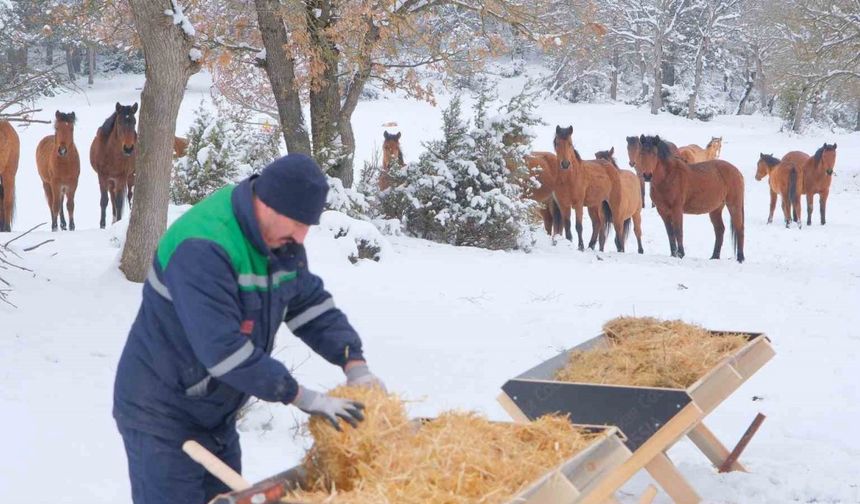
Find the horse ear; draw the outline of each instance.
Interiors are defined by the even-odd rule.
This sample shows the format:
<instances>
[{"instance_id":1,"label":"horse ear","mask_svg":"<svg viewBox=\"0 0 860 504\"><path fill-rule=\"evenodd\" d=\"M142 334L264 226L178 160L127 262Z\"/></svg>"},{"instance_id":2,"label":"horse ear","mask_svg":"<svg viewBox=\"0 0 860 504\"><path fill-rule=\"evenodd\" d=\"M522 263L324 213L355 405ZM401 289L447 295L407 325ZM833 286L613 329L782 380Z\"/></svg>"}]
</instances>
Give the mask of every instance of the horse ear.
<instances>
[{"instance_id":1,"label":"horse ear","mask_svg":"<svg viewBox=\"0 0 860 504\"><path fill-rule=\"evenodd\" d=\"M645 141L645 136L646 135L642 134L639 139L640 143L644 143Z\"/></svg>"},{"instance_id":2,"label":"horse ear","mask_svg":"<svg viewBox=\"0 0 860 504\"><path fill-rule=\"evenodd\" d=\"M132 107L132 114L135 114L138 110L138 104L139 103L135 102Z\"/></svg>"},{"instance_id":3,"label":"horse ear","mask_svg":"<svg viewBox=\"0 0 860 504\"><path fill-rule=\"evenodd\" d=\"M610 156L614 154L614 146L610 148L609 152Z\"/></svg>"},{"instance_id":4,"label":"horse ear","mask_svg":"<svg viewBox=\"0 0 860 504\"><path fill-rule=\"evenodd\" d=\"M833 145L833 149L836 150L837 146L837 145L835 142Z\"/></svg>"},{"instance_id":5,"label":"horse ear","mask_svg":"<svg viewBox=\"0 0 860 504\"><path fill-rule=\"evenodd\" d=\"M122 106L119 102L116 102L115 109L116 112L119 113L121 112Z\"/></svg>"},{"instance_id":6,"label":"horse ear","mask_svg":"<svg viewBox=\"0 0 860 504\"><path fill-rule=\"evenodd\" d=\"M61 114L59 110L58 109L55 113L55 117L56 119L60 119L60 116Z\"/></svg>"},{"instance_id":7,"label":"horse ear","mask_svg":"<svg viewBox=\"0 0 860 504\"><path fill-rule=\"evenodd\" d=\"M389 140L390 138L390 134L389 134L386 129L384 132L384 138L385 140Z\"/></svg>"},{"instance_id":8,"label":"horse ear","mask_svg":"<svg viewBox=\"0 0 860 504\"><path fill-rule=\"evenodd\" d=\"M395 136L394 134L394 139L399 141L400 137L401 139L401 133L403 132L398 132Z\"/></svg>"},{"instance_id":9,"label":"horse ear","mask_svg":"<svg viewBox=\"0 0 860 504\"><path fill-rule=\"evenodd\" d=\"M570 125L565 131L566 134L568 135L572 135L573 129L572 125Z\"/></svg>"},{"instance_id":10,"label":"horse ear","mask_svg":"<svg viewBox=\"0 0 860 504\"><path fill-rule=\"evenodd\" d=\"M560 125L557 125L556 130L556 135L560 135L562 132L563 131Z\"/></svg>"},{"instance_id":11,"label":"horse ear","mask_svg":"<svg viewBox=\"0 0 860 504\"><path fill-rule=\"evenodd\" d=\"M75 112L71 112L70 115L71 119L73 123L76 121L76 116Z\"/></svg>"}]
</instances>

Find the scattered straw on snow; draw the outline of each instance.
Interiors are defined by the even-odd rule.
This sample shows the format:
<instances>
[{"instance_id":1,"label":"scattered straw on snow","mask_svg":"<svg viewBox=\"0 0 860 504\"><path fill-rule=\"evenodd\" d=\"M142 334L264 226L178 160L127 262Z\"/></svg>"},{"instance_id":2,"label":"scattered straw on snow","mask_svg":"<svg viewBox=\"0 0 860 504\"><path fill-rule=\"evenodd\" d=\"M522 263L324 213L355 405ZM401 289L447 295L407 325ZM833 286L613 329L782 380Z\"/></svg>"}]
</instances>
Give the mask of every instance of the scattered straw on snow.
<instances>
[{"instance_id":1,"label":"scattered straw on snow","mask_svg":"<svg viewBox=\"0 0 860 504\"><path fill-rule=\"evenodd\" d=\"M572 352L568 364L556 374L556 379L561 381L676 388L687 388L712 369L723 359L747 343L746 336L735 334L713 334L703 328L676 320L667 321L650 318L620 317L607 322L603 328L608 340L608 347Z\"/></svg>"}]
</instances>

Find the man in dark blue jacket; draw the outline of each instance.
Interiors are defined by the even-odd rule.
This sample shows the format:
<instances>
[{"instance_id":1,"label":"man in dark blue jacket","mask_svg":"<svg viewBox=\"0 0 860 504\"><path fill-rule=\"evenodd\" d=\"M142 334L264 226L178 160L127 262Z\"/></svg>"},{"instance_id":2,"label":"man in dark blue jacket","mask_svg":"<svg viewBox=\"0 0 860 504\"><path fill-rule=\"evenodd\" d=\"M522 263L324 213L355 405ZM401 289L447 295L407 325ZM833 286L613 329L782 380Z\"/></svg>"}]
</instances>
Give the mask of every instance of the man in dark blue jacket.
<instances>
[{"instance_id":1,"label":"man in dark blue jacket","mask_svg":"<svg viewBox=\"0 0 860 504\"><path fill-rule=\"evenodd\" d=\"M260 175L221 189L193 207L169 227L161 239L143 291L142 302L119 362L115 384L113 413L126 448L134 504L202 504L227 489L181 451L184 440L195 439L240 473L241 469L239 440L235 425L237 413L250 396L296 406L307 413L325 418L337 429L339 417L354 426L363 419L361 403L325 395L299 385L281 362L271 357L275 335L282 322L318 354L344 370L349 385L383 385L367 368L360 338L324 288L321 279L309 271L303 242L310 226L319 223L329 186L319 167L308 156L292 154L270 163Z\"/></svg>"}]
</instances>

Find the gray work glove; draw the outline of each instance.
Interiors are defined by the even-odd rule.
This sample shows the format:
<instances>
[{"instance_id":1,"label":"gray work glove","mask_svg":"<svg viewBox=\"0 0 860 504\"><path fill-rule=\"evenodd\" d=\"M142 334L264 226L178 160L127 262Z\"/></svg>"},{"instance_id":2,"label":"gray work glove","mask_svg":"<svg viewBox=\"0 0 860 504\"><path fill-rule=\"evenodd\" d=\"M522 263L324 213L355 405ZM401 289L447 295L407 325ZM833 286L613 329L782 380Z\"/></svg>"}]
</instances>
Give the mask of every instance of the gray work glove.
<instances>
[{"instance_id":1,"label":"gray work glove","mask_svg":"<svg viewBox=\"0 0 860 504\"><path fill-rule=\"evenodd\" d=\"M387 393L387 389L382 381L378 377L371 373L367 364L365 363L358 363L350 366L348 370L345 371L348 386L371 387L378 387L383 391Z\"/></svg>"},{"instance_id":2,"label":"gray work glove","mask_svg":"<svg viewBox=\"0 0 860 504\"><path fill-rule=\"evenodd\" d=\"M337 419L342 418L353 427L357 427L358 422L365 420L362 412L364 405L356 401L328 396L328 395L300 386L298 393L292 404L311 416L321 416L330 422L335 429L341 430Z\"/></svg>"}]
</instances>

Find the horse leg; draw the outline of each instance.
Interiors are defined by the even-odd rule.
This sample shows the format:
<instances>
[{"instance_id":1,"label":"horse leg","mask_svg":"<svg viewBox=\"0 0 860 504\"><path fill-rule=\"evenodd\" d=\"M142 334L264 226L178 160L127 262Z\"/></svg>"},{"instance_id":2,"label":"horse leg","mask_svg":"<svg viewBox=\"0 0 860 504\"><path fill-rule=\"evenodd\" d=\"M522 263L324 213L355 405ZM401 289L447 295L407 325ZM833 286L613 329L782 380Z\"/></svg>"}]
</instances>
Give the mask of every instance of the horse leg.
<instances>
[{"instance_id":1,"label":"horse leg","mask_svg":"<svg viewBox=\"0 0 860 504\"><path fill-rule=\"evenodd\" d=\"M595 210L591 207L587 207L587 211L589 215L592 225L592 233L589 241L588 248L593 250L598 240L599 230L602 229L602 221L599 210ZM600 236L600 247L602 252L605 236Z\"/></svg>"},{"instance_id":2,"label":"horse leg","mask_svg":"<svg viewBox=\"0 0 860 504\"><path fill-rule=\"evenodd\" d=\"M106 225L106 208L108 203L107 182L100 174L99 176L100 198L100 207L101 211L100 218L100 228L104 229Z\"/></svg>"},{"instance_id":3,"label":"horse leg","mask_svg":"<svg viewBox=\"0 0 860 504\"><path fill-rule=\"evenodd\" d=\"M60 226L63 231L67 230L67 225L64 213L63 206L63 202L65 191L63 187L59 186L57 190L59 196L58 201L58 209L60 222Z\"/></svg>"},{"instance_id":4,"label":"horse leg","mask_svg":"<svg viewBox=\"0 0 860 504\"><path fill-rule=\"evenodd\" d=\"M813 203L814 197L814 193L808 193L807 196L807 226L811 226L812 224Z\"/></svg>"},{"instance_id":5,"label":"horse leg","mask_svg":"<svg viewBox=\"0 0 860 504\"><path fill-rule=\"evenodd\" d=\"M569 203L565 205L561 206L561 221L563 225L564 229L565 237L567 240L572 242L571 221L571 207Z\"/></svg>"},{"instance_id":6,"label":"horse leg","mask_svg":"<svg viewBox=\"0 0 860 504\"><path fill-rule=\"evenodd\" d=\"M774 213L776 205L777 199L777 193L772 190L770 192L770 206L769 215L767 223L768 224L772 223Z\"/></svg>"},{"instance_id":7,"label":"horse leg","mask_svg":"<svg viewBox=\"0 0 860 504\"><path fill-rule=\"evenodd\" d=\"M552 237L553 233L552 229L553 227L553 222L552 213L546 204L544 207L540 209L540 213L544 223L544 227L548 235ZM131 193L128 194L131 195Z\"/></svg>"},{"instance_id":8,"label":"horse leg","mask_svg":"<svg viewBox=\"0 0 860 504\"><path fill-rule=\"evenodd\" d=\"M43 189L46 199L50 214L52 227L52 231L57 231L57 227L56 216L54 209L54 200L53 191L51 186L48 182L43 182Z\"/></svg>"},{"instance_id":9,"label":"horse leg","mask_svg":"<svg viewBox=\"0 0 860 504\"><path fill-rule=\"evenodd\" d=\"M781 199L781 204L784 216L785 226L787 229L790 228L791 218L791 203L789 195L783 192Z\"/></svg>"},{"instance_id":10,"label":"horse leg","mask_svg":"<svg viewBox=\"0 0 860 504\"><path fill-rule=\"evenodd\" d=\"M825 190L820 194L819 198L820 202L821 224L822 226L826 224L826 205L827 199L829 195L829 190Z\"/></svg>"},{"instance_id":11,"label":"horse leg","mask_svg":"<svg viewBox=\"0 0 860 504\"><path fill-rule=\"evenodd\" d=\"M582 236L582 205L577 205L575 208L575 216L576 222L575 227L578 237L578 251L584 251L584 244Z\"/></svg>"},{"instance_id":12,"label":"horse leg","mask_svg":"<svg viewBox=\"0 0 860 504\"><path fill-rule=\"evenodd\" d=\"M70 231L75 231L74 214L74 206L75 208L74 199L75 195L76 187L68 187L66 194L66 203L69 219L69 225L68 227Z\"/></svg>"},{"instance_id":13,"label":"horse leg","mask_svg":"<svg viewBox=\"0 0 860 504\"><path fill-rule=\"evenodd\" d=\"M641 221L641 212L636 212L633 217L634 232L637 240L638 248L638 253L643 255L644 251L642 244Z\"/></svg>"},{"instance_id":14,"label":"horse leg","mask_svg":"<svg viewBox=\"0 0 860 504\"><path fill-rule=\"evenodd\" d=\"M642 208L645 208L645 182L641 175L640 177L639 175L640 189L642 205Z\"/></svg>"},{"instance_id":15,"label":"horse leg","mask_svg":"<svg viewBox=\"0 0 860 504\"><path fill-rule=\"evenodd\" d=\"M715 236L715 241L714 248L711 259L720 259L721 249L723 244L725 227L722 217L723 206L721 205L719 208L709 213L709 215L713 225Z\"/></svg>"},{"instance_id":16,"label":"horse leg","mask_svg":"<svg viewBox=\"0 0 860 504\"><path fill-rule=\"evenodd\" d=\"M673 231L676 242L677 257L683 258L685 254L683 246L683 210L680 209L672 213L673 223Z\"/></svg>"},{"instance_id":17,"label":"horse leg","mask_svg":"<svg viewBox=\"0 0 860 504\"><path fill-rule=\"evenodd\" d=\"M670 215L667 213L665 214L658 212L663 220L665 226L670 247L670 254L672 257L676 257L676 244L673 226Z\"/></svg>"},{"instance_id":18,"label":"horse leg","mask_svg":"<svg viewBox=\"0 0 860 504\"><path fill-rule=\"evenodd\" d=\"M11 174L8 173L0 177L0 185L2 185L2 199L0 213L0 232L12 232L11 226L14 212L15 194L15 175Z\"/></svg>"}]
</instances>

